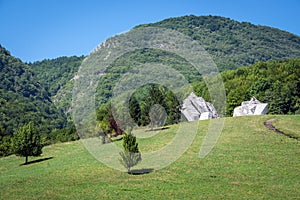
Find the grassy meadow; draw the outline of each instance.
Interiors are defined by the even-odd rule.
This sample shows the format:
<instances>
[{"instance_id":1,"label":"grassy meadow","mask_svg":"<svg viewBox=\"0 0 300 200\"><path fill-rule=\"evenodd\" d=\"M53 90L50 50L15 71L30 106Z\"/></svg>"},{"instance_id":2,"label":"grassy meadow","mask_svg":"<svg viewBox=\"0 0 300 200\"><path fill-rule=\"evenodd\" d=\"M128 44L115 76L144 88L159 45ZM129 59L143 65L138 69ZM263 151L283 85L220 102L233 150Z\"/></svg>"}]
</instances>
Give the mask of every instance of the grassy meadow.
<instances>
[{"instance_id":1,"label":"grassy meadow","mask_svg":"<svg viewBox=\"0 0 300 200\"><path fill-rule=\"evenodd\" d=\"M137 175L132 175L109 168L92 157L80 141L65 143L61 143L44 147L42 156L35 158L30 157L29 161L40 160L40 162L34 162L28 165L22 165L25 159L14 155L0 159L0 199L300 199L300 151L299 140L289 138L264 128L263 122L274 117L274 124L277 128L290 134L300 135L300 116L273 116L267 115L247 117L226 118L223 131L215 147L205 158L198 158L199 151L207 130L209 121L201 121L195 138L191 146L178 160L167 167L147 174ZM149 138L139 138L138 141L141 152L152 151L160 148L167 144L176 134L176 124ZM148 134L138 130L137 134ZM116 144L121 145L119 140Z\"/></svg>"}]
</instances>

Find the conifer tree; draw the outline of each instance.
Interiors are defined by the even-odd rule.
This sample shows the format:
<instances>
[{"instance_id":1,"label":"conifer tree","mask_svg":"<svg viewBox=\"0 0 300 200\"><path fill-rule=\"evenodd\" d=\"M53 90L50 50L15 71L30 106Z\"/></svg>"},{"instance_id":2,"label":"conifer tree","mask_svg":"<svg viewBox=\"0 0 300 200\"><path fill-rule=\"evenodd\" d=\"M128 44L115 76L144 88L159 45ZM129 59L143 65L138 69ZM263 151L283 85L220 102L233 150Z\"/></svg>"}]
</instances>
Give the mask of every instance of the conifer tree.
<instances>
[{"instance_id":1,"label":"conifer tree","mask_svg":"<svg viewBox=\"0 0 300 200\"><path fill-rule=\"evenodd\" d=\"M132 136L131 131L128 135L128 133L123 136L123 145L124 151L119 153L121 157L120 161L123 165L128 171L129 174L131 171L131 167L135 166L136 165L142 160L141 155L138 148L138 143L136 142L136 138L133 134Z\"/></svg>"}]
</instances>

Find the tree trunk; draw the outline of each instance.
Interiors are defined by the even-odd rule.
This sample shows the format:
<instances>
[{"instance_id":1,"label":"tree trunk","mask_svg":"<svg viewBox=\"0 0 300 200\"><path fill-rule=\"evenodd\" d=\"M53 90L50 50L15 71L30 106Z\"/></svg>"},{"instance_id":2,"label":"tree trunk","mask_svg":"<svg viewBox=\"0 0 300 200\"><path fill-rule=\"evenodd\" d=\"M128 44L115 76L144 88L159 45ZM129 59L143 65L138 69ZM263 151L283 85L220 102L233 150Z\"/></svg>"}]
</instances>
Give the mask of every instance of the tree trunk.
<instances>
[{"instance_id":1,"label":"tree trunk","mask_svg":"<svg viewBox=\"0 0 300 200\"><path fill-rule=\"evenodd\" d=\"M28 156L26 156L25 163L26 165L28 162Z\"/></svg>"}]
</instances>

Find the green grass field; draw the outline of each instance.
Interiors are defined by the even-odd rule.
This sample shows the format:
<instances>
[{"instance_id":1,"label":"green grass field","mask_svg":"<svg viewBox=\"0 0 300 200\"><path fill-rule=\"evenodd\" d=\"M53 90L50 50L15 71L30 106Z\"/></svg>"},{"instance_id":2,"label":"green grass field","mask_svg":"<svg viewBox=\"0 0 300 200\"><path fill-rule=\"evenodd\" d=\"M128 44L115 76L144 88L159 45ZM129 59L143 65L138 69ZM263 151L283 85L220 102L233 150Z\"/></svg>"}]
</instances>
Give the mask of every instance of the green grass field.
<instances>
[{"instance_id":1,"label":"green grass field","mask_svg":"<svg viewBox=\"0 0 300 200\"><path fill-rule=\"evenodd\" d=\"M207 157L200 159L198 155L209 121L201 121L195 140L190 147L178 160L167 167L147 174L139 175L132 175L109 168L102 164L91 156L80 141L52 145L44 148L42 157L30 158L29 162L36 159L44 159L43 161L25 165L20 165L25 162L23 157L10 156L0 159L0 188L1 192L0 199L300 199L300 151L299 140L289 138L264 128L263 122L271 118L275 118L274 125L278 128L293 134L299 134L300 127L300 116L266 116L227 118L223 131L217 144ZM150 151L160 148L169 142L175 134L177 124L148 139L142 138L138 140L141 151Z\"/></svg>"},{"instance_id":2,"label":"green grass field","mask_svg":"<svg viewBox=\"0 0 300 200\"><path fill-rule=\"evenodd\" d=\"M285 120L286 116L280 116L276 117L274 121L273 120L273 125L278 129L282 131L286 134L290 136L299 140L300 140L300 115L295 115L293 116L289 116L289 120Z\"/></svg>"}]
</instances>

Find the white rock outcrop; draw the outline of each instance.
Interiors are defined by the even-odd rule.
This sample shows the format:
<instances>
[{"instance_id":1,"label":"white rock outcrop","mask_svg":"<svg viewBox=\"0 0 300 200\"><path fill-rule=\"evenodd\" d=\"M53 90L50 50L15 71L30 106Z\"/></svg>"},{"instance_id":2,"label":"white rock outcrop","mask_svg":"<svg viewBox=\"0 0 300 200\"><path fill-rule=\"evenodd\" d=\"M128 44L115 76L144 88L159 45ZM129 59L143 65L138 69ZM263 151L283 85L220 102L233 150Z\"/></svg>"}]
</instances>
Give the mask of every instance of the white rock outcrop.
<instances>
[{"instance_id":1,"label":"white rock outcrop","mask_svg":"<svg viewBox=\"0 0 300 200\"><path fill-rule=\"evenodd\" d=\"M212 104L208 102L205 101L202 97L198 97L192 92L183 102L183 103L181 111L184 120L189 121L203 120L215 118L219 118L219 116L216 110Z\"/></svg>"},{"instance_id":2,"label":"white rock outcrop","mask_svg":"<svg viewBox=\"0 0 300 200\"><path fill-rule=\"evenodd\" d=\"M242 102L241 106L236 107L234 110L233 117L240 116L257 115L262 115L267 113L268 111L268 104L266 103L262 103L259 101L254 97L252 97L250 101L248 101Z\"/></svg>"}]
</instances>

